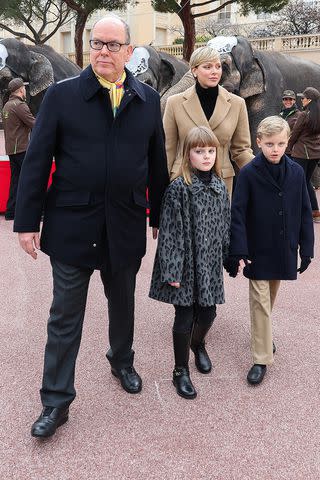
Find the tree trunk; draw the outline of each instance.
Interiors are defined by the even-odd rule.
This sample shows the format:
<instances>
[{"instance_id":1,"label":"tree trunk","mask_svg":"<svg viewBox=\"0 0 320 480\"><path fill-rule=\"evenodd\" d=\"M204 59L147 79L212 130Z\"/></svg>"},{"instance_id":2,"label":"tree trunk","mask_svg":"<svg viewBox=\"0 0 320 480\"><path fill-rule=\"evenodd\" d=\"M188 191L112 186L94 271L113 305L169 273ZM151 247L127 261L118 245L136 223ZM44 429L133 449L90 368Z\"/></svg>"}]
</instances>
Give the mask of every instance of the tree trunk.
<instances>
[{"instance_id":1,"label":"tree trunk","mask_svg":"<svg viewBox=\"0 0 320 480\"><path fill-rule=\"evenodd\" d=\"M76 62L79 67L83 68L83 34L88 15L86 12L78 12L77 15L76 19L75 32L74 42L75 46L75 58Z\"/></svg>"},{"instance_id":2,"label":"tree trunk","mask_svg":"<svg viewBox=\"0 0 320 480\"><path fill-rule=\"evenodd\" d=\"M183 57L184 60L189 61L191 55L194 49L195 45L195 20L192 15L191 10L190 4L190 0L183 0L181 3L181 9L178 14L182 22L184 29Z\"/></svg>"}]
</instances>

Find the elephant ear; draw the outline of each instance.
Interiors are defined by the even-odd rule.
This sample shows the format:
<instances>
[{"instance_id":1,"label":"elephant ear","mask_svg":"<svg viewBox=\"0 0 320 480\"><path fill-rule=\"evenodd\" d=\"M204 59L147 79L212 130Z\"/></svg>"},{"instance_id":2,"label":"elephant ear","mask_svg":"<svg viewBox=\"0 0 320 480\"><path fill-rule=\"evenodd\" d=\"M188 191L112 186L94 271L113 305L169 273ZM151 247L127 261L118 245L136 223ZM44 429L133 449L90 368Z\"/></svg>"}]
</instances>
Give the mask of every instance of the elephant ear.
<instances>
[{"instance_id":1,"label":"elephant ear","mask_svg":"<svg viewBox=\"0 0 320 480\"><path fill-rule=\"evenodd\" d=\"M239 91L241 97L245 99L249 97L263 93L266 89L265 75L265 71L261 63L255 58L253 58L252 66L250 71L245 74L242 78Z\"/></svg>"},{"instance_id":2,"label":"elephant ear","mask_svg":"<svg viewBox=\"0 0 320 480\"><path fill-rule=\"evenodd\" d=\"M31 62L31 66L28 73L29 75L29 87L31 96L35 96L41 92L47 89L50 85L54 83L54 78L53 69L51 64L49 60L43 55L39 53L34 52L30 52Z\"/></svg>"},{"instance_id":3,"label":"elephant ear","mask_svg":"<svg viewBox=\"0 0 320 480\"><path fill-rule=\"evenodd\" d=\"M158 91L160 95L160 96L164 94L166 90L168 90L175 82L173 81L176 73L175 69L171 62L164 58L161 58L160 68L160 72L158 86Z\"/></svg>"},{"instance_id":4,"label":"elephant ear","mask_svg":"<svg viewBox=\"0 0 320 480\"><path fill-rule=\"evenodd\" d=\"M250 43L246 38L239 36L236 39L236 45L232 47L231 53L234 63L241 77L239 92L242 98L246 98L265 92L265 71L254 52Z\"/></svg>"}]
</instances>

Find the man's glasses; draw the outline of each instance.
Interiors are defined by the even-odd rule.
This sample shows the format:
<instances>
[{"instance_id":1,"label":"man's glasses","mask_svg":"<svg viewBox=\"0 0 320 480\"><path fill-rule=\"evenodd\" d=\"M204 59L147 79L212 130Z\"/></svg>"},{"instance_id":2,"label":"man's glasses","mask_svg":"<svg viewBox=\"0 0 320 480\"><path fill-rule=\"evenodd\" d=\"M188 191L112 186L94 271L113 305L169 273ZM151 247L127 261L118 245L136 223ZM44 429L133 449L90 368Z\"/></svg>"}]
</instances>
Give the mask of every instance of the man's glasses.
<instances>
[{"instance_id":1,"label":"man's glasses","mask_svg":"<svg viewBox=\"0 0 320 480\"><path fill-rule=\"evenodd\" d=\"M91 48L95 50L102 50L104 45L106 45L107 49L111 52L119 52L122 46L125 45L130 45L127 43L109 42L105 42L98 40L90 40L89 43Z\"/></svg>"}]
</instances>

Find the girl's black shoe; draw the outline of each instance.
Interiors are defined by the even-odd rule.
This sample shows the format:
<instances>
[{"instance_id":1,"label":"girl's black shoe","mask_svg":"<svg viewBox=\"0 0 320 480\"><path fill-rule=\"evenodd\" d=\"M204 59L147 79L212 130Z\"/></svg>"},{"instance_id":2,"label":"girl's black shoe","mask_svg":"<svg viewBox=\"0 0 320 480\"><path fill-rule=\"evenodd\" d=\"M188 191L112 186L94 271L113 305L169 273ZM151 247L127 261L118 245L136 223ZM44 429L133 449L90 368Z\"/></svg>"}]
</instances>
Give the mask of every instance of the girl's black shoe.
<instances>
[{"instance_id":1,"label":"girl's black shoe","mask_svg":"<svg viewBox=\"0 0 320 480\"><path fill-rule=\"evenodd\" d=\"M197 393L194 387L190 378L189 370L184 367L176 367L173 371L173 383L176 388L177 393L184 398L189 399L193 399L197 397Z\"/></svg>"}]
</instances>

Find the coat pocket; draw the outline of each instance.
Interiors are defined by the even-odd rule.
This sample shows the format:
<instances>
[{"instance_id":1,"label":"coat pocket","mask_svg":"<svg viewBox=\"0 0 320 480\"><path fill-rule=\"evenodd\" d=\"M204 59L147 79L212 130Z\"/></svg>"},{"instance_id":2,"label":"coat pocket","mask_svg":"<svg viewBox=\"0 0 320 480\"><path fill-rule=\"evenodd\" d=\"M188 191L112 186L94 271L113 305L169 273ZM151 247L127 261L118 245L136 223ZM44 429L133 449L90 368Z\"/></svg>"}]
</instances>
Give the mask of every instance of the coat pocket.
<instances>
[{"instance_id":1,"label":"coat pocket","mask_svg":"<svg viewBox=\"0 0 320 480\"><path fill-rule=\"evenodd\" d=\"M90 192L78 191L58 191L55 195L55 205L58 207L76 207L87 206L90 201Z\"/></svg>"}]
</instances>

